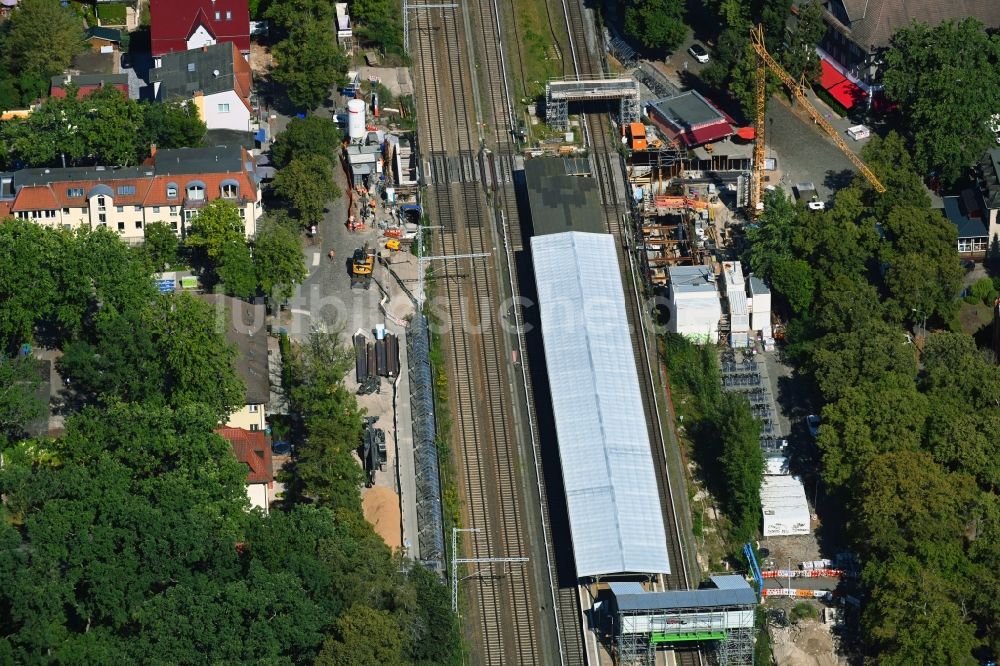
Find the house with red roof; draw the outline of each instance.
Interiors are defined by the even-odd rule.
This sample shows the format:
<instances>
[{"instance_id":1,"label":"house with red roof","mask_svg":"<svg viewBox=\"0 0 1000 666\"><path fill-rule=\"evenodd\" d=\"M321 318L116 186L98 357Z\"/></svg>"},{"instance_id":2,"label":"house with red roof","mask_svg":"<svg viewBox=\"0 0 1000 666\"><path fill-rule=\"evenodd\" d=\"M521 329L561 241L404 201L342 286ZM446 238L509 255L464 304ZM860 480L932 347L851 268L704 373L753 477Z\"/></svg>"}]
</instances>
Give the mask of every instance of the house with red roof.
<instances>
[{"instance_id":1,"label":"house with red roof","mask_svg":"<svg viewBox=\"0 0 1000 666\"><path fill-rule=\"evenodd\" d=\"M105 167L33 168L0 174L0 210L7 208L12 216L52 227L73 230L83 227L114 229L126 243L143 244L146 225L152 222L165 222L183 237L192 221L206 204L217 199L231 201L239 210L247 237L255 236L257 221L262 213L260 181L253 156L242 146L215 146L203 148L187 148L155 151L145 163L136 167Z\"/></svg>"},{"instance_id":2,"label":"house with red roof","mask_svg":"<svg viewBox=\"0 0 1000 666\"><path fill-rule=\"evenodd\" d=\"M715 106L699 93L691 90L672 97L650 101L647 105L647 115L654 124L668 139L675 140L686 149L722 140L734 134L734 120Z\"/></svg>"},{"instance_id":3,"label":"house with red roof","mask_svg":"<svg viewBox=\"0 0 1000 666\"><path fill-rule=\"evenodd\" d=\"M150 0L150 16L151 48L154 59L169 53L188 50L218 43L233 43L245 57L250 53L250 29L248 0Z\"/></svg>"},{"instance_id":4,"label":"house with red roof","mask_svg":"<svg viewBox=\"0 0 1000 666\"><path fill-rule=\"evenodd\" d=\"M65 98L70 87L75 87L77 98L81 99L105 87L113 87L119 90L127 97L129 96L129 78L127 73L107 74L79 74L75 75L67 73L62 75L51 77L50 97Z\"/></svg>"},{"instance_id":5,"label":"house with red roof","mask_svg":"<svg viewBox=\"0 0 1000 666\"><path fill-rule=\"evenodd\" d=\"M215 431L228 441L237 460L245 466L247 471L246 488L251 507L260 508L267 514L273 496L274 479L273 475L271 450L265 433L261 431L251 431L239 428L224 427Z\"/></svg>"}]
</instances>

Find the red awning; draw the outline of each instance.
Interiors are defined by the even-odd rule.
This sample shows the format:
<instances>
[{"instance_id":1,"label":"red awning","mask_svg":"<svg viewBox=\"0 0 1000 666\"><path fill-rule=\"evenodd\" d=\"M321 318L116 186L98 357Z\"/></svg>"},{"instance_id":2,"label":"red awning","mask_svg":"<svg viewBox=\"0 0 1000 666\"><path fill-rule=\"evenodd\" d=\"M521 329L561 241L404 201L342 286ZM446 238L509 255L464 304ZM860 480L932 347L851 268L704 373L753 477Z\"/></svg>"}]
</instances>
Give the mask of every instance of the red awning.
<instances>
[{"instance_id":1,"label":"red awning","mask_svg":"<svg viewBox=\"0 0 1000 666\"><path fill-rule=\"evenodd\" d=\"M737 129L736 134L739 138L744 140L751 141L755 139L755 127L741 127Z\"/></svg>"},{"instance_id":2,"label":"red awning","mask_svg":"<svg viewBox=\"0 0 1000 666\"><path fill-rule=\"evenodd\" d=\"M846 108L850 109L857 103L867 97L867 93L863 89L846 78L841 72L836 69L825 59L821 59L822 72L819 83L835 99Z\"/></svg>"},{"instance_id":3,"label":"red awning","mask_svg":"<svg viewBox=\"0 0 1000 666\"><path fill-rule=\"evenodd\" d=\"M725 122L720 121L706 126L682 132L679 136L680 140L688 147L692 147L720 140L733 134L732 126Z\"/></svg>"}]
</instances>

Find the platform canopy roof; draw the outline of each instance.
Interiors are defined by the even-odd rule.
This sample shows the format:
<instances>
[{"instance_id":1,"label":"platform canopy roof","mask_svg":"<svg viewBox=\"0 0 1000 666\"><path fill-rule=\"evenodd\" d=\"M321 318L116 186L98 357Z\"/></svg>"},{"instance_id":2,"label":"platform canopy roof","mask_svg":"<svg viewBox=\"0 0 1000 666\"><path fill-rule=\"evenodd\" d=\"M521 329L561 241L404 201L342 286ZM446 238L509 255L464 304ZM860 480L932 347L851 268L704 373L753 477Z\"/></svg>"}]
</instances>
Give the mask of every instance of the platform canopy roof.
<instances>
[{"instance_id":1,"label":"platform canopy roof","mask_svg":"<svg viewBox=\"0 0 1000 666\"><path fill-rule=\"evenodd\" d=\"M629 328L615 242L611 235L572 231L533 237L531 244L540 309L543 339L577 576L583 578L632 573L670 573L664 523Z\"/></svg>"}]
</instances>

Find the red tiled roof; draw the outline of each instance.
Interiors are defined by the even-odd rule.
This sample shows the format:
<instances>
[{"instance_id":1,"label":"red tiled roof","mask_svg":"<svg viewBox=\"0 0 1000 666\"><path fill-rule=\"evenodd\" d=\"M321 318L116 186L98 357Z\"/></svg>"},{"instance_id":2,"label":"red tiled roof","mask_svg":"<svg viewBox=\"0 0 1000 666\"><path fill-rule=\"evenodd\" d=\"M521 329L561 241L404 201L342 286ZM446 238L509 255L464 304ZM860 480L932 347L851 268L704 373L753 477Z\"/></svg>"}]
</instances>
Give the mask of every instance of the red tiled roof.
<instances>
[{"instance_id":1,"label":"red tiled roof","mask_svg":"<svg viewBox=\"0 0 1000 666\"><path fill-rule=\"evenodd\" d=\"M17 193L12 208L13 211L46 210L54 210L62 207L59 203L56 195L51 185L41 185L41 186L22 187Z\"/></svg>"},{"instance_id":2,"label":"red tiled roof","mask_svg":"<svg viewBox=\"0 0 1000 666\"><path fill-rule=\"evenodd\" d=\"M151 39L152 55L159 56L170 52L187 50L187 41L199 25L204 25L206 29L220 43L231 42L242 52L248 52L250 48L248 0L151 0L150 7ZM231 13L231 20L225 20L227 10ZM213 19L217 11L220 16L219 20Z\"/></svg>"},{"instance_id":3,"label":"red tiled roof","mask_svg":"<svg viewBox=\"0 0 1000 666\"><path fill-rule=\"evenodd\" d=\"M654 118L654 123L669 139L676 140L687 148L691 148L723 139L733 134L733 128L729 123L721 121L691 129L677 130L672 123L658 122Z\"/></svg>"},{"instance_id":4,"label":"red tiled roof","mask_svg":"<svg viewBox=\"0 0 1000 666\"><path fill-rule=\"evenodd\" d=\"M85 85L79 85L77 89L77 98L81 99L102 89L106 85L102 84L89 84ZM66 87L59 85L52 85L50 89L50 96L57 98L66 98ZM114 87L123 93L128 97L129 89L127 84L110 84L110 87Z\"/></svg>"},{"instance_id":5,"label":"red tiled roof","mask_svg":"<svg viewBox=\"0 0 1000 666\"><path fill-rule=\"evenodd\" d=\"M247 484L271 483L273 479L271 451L264 431L251 431L239 428L223 427L215 431L229 442L237 459L248 467Z\"/></svg>"},{"instance_id":6,"label":"red tiled roof","mask_svg":"<svg viewBox=\"0 0 1000 666\"><path fill-rule=\"evenodd\" d=\"M8 200L0 201L0 220L8 217L12 215L13 202Z\"/></svg>"}]
</instances>

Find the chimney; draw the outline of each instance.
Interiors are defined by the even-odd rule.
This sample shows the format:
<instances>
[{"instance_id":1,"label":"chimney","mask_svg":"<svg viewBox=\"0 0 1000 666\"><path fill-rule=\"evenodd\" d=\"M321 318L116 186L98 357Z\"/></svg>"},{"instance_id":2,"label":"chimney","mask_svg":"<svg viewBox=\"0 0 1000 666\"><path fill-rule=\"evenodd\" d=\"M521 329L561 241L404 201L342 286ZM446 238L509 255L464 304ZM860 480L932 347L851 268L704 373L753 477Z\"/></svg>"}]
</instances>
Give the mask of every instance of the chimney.
<instances>
[{"instance_id":1,"label":"chimney","mask_svg":"<svg viewBox=\"0 0 1000 666\"><path fill-rule=\"evenodd\" d=\"M157 151L157 146L155 143L151 143L153 144L150 144L150 157L154 159Z\"/></svg>"}]
</instances>

